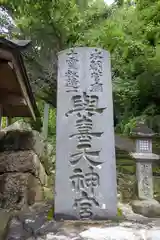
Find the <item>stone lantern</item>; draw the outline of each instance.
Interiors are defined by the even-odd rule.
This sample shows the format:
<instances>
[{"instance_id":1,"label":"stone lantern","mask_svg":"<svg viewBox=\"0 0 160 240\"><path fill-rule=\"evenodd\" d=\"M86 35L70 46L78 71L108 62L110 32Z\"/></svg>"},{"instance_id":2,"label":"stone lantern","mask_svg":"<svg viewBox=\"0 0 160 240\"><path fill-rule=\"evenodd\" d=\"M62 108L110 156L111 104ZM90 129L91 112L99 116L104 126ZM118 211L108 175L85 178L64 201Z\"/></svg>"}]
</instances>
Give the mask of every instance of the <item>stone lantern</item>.
<instances>
[{"instance_id":1,"label":"stone lantern","mask_svg":"<svg viewBox=\"0 0 160 240\"><path fill-rule=\"evenodd\" d=\"M160 215L160 207L159 203L154 200L153 186L152 165L154 161L159 160L159 155L152 153L152 139L155 134L152 130L147 127L144 123L140 123L132 130L131 135L135 142L135 152L131 153L131 155L136 161L136 174L138 190L138 197L141 202L139 201L134 201L134 210L138 208L136 207L135 209L135 205L139 207L139 205L143 204L143 210L143 211L142 211L141 207L138 213L144 213L142 212L144 211L146 213L146 209L152 209L152 212L154 212L152 208L156 206L154 205L158 206L158 215ZM145 204L147 204L147 206L145 209ZM148 207L148 203L149 205L151 207Z\"/></svg>"}]
</instances>

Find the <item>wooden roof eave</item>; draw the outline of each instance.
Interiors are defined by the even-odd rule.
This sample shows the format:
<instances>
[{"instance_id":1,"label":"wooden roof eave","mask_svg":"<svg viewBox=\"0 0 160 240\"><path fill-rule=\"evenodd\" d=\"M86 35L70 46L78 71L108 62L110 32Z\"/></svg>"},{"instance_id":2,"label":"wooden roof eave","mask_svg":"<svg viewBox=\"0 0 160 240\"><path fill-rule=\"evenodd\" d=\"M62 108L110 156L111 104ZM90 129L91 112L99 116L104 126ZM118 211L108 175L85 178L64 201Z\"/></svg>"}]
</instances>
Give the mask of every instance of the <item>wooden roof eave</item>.
<instances>
[{"instance_id":1,"label":"wooden roof eave","mask_svg":"<svg viewBox=\"0 0 160 240\"><path fill-rule=\"evenodd\" d=\"M28 106L32 117L33 117L34 120L36 120L36 114L38 118L39 117L39 113L32 93L30 85L28 84L28 80L27 76L23 62L22 56L13 49L10 51L7 49L1 48L0 51L0 57L8 61L12 62L13 68L16 74L18 82L20 86L21 91Z\"/></svg>"},{"instance_id":2,"label":"wooden roof eave","mask_svg":"<svg viewBox=\"0 0 160 240\"><path fill-rule=\"evenodd\" d=\"M29 83L29 80L27 74L26 69L23 62L22 56L20 54L16 54L17 58L17 61L21 67L20 70L22 78L23 77L27 93L29 97L29 99L31 103L33 110L34 110L35 118L38 117L40 117L40 114L37 108L37 107L34 96L33 95L31 87Z\"/></svg>"},{"instance_id":3,"label":"wooden roof eave","mask_svg":"<svg viewBox=\"0 0 160 240\"><path fill-rule=\"evenodd\" d=\"M20 40L16 39L12 40L9 40L3 37L0 37L0 44L3 44L1 45L6 46L11 49L18 49L18 51L22 51L26 49L26 47L27 49L30 44L31 46L31 40Z\"/></svg>"}]
</instances>

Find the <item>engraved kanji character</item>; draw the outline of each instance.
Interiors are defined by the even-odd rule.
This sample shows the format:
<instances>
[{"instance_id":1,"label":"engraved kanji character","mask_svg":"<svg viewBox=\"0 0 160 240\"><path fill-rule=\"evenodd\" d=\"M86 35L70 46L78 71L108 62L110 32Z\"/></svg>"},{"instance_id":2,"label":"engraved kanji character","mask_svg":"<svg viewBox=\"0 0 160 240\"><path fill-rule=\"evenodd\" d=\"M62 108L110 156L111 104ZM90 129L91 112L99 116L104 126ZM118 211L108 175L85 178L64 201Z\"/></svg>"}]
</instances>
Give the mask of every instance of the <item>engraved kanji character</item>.
<instances>
[{"instance_id":1,"label":"engraved kanji character","mask_svg":"<svg viewBox=\"0 0 160 240\"><path fill-rule=\"evenodd\" d=\"M85 188L84 183L84 177L83 173L81 169L74 169L74 175L70 177L70 181L71 179L73 189L77 191L75 192L79 192L81 188L82 189L83 189Z\"/></svg>"},{"instance_id":2,"label":"engraved kanji character","mask_svg":"<svg viewBox=\"0 0 160 240\"><path fill-rule=\"evenodd\" d=\"M83 219L87 219L91 217L93 215L92 210L92 204L88 202L83 202L85 203L81 203L80 210L79 215L80 213L80 218Z\"/></svg>"},{"instance_id":3,"label":"engraved kanji character","mask_svg":"<svg viewBox=\"0 0 160 240\"><path fill-rule=\"evenodd\" d=\"M100 178L98 174L99 173L94 172L94 171L93 167L90 167L91 172L90 173L86 173L85 176L85 182L86 186L90 189L92 194L94 194L94 188L98 186L99 186L100 182Z\"/></svg>"},{"instance_id":4,"label":"engraved kanji character","mask_svg":"<svg viewBox=\"0 0 160 240\"><path fill-rule=\"evenodd\" d=\"M91 132L92 128L92 121L89 117L83 116L82 118L77 120L76 123L76 127L78 131L79 132L70 135L70 138L72 138L76 136L78 137L78 143L77 148L79 149L90 148L91 146L91 140L93 136L100 137L104 133L102 132Z\"/></svg>"},{"instance_id":5,"label":"engraved kanji character","mask_svg":"<svg viewBox=\"0 0 160 240\"><path fill-rule=\"evenodd\" d=\"M99 62L91 61L90 68L91 71L92 69L91 73L91 77L95 79L96 82L99 82L100 78L103 74L102 69L102 62L98 61Z\"/></svg>"},{"instance_id":6,"label":"engraved kanji character","mask_svg":"<svg viewBox=\"0 0 160 240\"><path fill-rule=\"evenodd\" d=\"M78 57L78 53L77 53L72 50L71 52L66 55L68 55L68 59L66 61L68 65L68 67L74 69L78 69L78 61L79 63Z\"/></svg>"},{"instance_id":7,"label":"engraved kanji character","mask_svg":"<svg viewBox=\"0 0 160 240\"><path fill-rule=\"evenodd\" d=\"M91 53L90 58L90 59L94 60L98 60L96 59L102 60L103 59L103 55L101 54L103 54L101 50L95 49L94 52Z\"/></svg>"},{"instance_id":8,"label":"engraved kanji character","mask_svg":"<svg viewBox=\"0 0 160 240\"><path fill-rule=\"evenodd\" d=\"M76 125L75 126L77 130L77 132L70 134L69 138L77 137L78 141L77 147L77 151L71 155L70 163L73 165L77 164L80 160L81 159L87 160L90 164L91 165L96 166L102 163L98 160L100 151L95 151L87 150L91 148L91 141L93 137L100 137L104 133L102 132L92 132L93 123L92 122L91 116L92 116L97 113L101 113L103 112L105 108L98 108L98 97L94 95L87 95L84 91L83 96L79 95L73 96L73 101L74 105L73 109L68 111L66 115L68 118L69 114L76 113L76 114L78 118L76 121Z\"/></svg>"},{"instance_id":9,"label":"engraved kanji character","mask_svg":"<svg viewBox=\"0 0 160 240\"><path fill-rule=\"evenodd\" d=\"M91 84L91 88L90 91L93 92L101 92L103 91L103 87L101 86L103 86L102 82L100 82L101 77L103 74L103 69L102 65L103 57L102 51L100 51L97 49L95 49L95 52L91 53L90 58L90 70L91 78L95 79L94 80L94 82L95 83Z\"/></svg>"},{"instance_id":10,"label":"engraved kanji character","mask_svg":"<svg viewBox=\"0 0 160 240\"><path fill-rule=\"evenodd\" d=\"M78 77L79 77L77 72L70 69L68 69L68 70L65 74L66 78L67 76L66 87L72 87L75 91L77 89L79 85L79 81Z\"/></svg>"},{"instance_id":11,"label":"engraved kanji character","mask_svg":"<svg viewBox=\"0 0 160 240\"><path fill-rule=\"evenodd\" d=\"M99 83L93 83L95 84L91 84L91 88L90 91L93 92L102 92L103 90L103 84Z\"/></svg>"},{"instance_id":12,"label":"engraved kanji character","mask_svg":"<svg viewBox=\"0 0 160 240\"><path fill-rule=\"evenodd\" d=\"M72 97L73 105L73 109L69 110L65 115L68 117L70 114L77 113L77 116L82 116L82 113L81 113L83 110L83 115L88 114L88 116L92 116L97 113L101 114L105 109L106 108L98 108L98 96L92 95L87 95L85 91L83 94L83 96L79 95L74 96Z\"/></svg>"},{"instance_id":13,"label":"engraved kanji character","mask_svg":"<svg viewBox=\"0 0 160 240\"><path fill-rule=\"evenodd\" d=\"M94 172L94 171L93 167L90 167L91 168L88 168L92 171L85 174L84 175L82 169L78 168L77 168L73 170L73 174L70 178L70 179L72 183L73 190L77 191L75 192L80 192L80 190L88 188L88 192L89 190L91 194L94 194L94 188L98 186L99 184L100 179L98 173Z\"/></svg>"},{"instance_id":14,"label":"engraved kanji character","mask_svg":"<svg viewBox=\"0 0 160 240\"><path fill-rule=\"evenodd\" d=\"M67 58L66 62L68 66L67 72L65 73L66 81L67 92L74 91L72 92L77 92L77 90L79 86L80 83L79 82L78 65L79 60L78 57L78 53L74 52L73 48L70 53L66 54L68 55L68 60Z\"/></svg>"},{"instance_id":15,"label":"engraved kanji character","mask_svg":"<svg viewBox=\"0 0 160 240\"><path fill-rule=\"evenodd\" d=\"M74 202L73 208L77 209L78 208L80 209L79 214L80 214L80 218L85 219L91 218L93 214L92 210L92 206L93 204L97 207L99 207L99 204L97 200L93 197L88 196L88 193L84 191L81 192L81 197L75 199L75 204Z\"/></svg>"},{"instance_id":16,"label":"engraved kanji character","mask_svg":"<svg viewBox=\"0 0 160 240\"><path fill-rule=\"evenodd\" d=\"M71 154L71 157L70 162L72 165L76 165L81 159L85 159L84 160L89 162L90 165L95 167L96 166L100 165L104 162L99 161L99 157L100 151L93 151L89 150L91 151L84 149L80 149L82 150L78 150L77 153Z\"/></svg>"}]
</instances>

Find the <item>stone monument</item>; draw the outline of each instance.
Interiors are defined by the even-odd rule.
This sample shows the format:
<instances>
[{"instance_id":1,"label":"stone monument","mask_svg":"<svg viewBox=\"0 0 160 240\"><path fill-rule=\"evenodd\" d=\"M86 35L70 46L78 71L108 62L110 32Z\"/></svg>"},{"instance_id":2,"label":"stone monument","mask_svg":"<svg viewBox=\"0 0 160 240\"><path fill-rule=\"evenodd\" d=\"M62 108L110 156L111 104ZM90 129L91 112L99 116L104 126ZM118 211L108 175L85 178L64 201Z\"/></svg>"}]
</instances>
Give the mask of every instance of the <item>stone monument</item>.
<instances>
[{"instance_id":1,"label":"stone monument","mask_svg":"<svg viewBox=\"0 0 160 240\"><path fill-rule=\"evenodd\" d=\"M56 167L55 196L55 219L78 220L88 219L101 220L110 218L116 216L117 210L116 168L115 157L114 126L113 128L113 113L112 90L111 75L110 56L108 52L98 48L79 47L65 50L59 53L58 62L57 117L57 128Z\"/></svg>"}]
</instances>

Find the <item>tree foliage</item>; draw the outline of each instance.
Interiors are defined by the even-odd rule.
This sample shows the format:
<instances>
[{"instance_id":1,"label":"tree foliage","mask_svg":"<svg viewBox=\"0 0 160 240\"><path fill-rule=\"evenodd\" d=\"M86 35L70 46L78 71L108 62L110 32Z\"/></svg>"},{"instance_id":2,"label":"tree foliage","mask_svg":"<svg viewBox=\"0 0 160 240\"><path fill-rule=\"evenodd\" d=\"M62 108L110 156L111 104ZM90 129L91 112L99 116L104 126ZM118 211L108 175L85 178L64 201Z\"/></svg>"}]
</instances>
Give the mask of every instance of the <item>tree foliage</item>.
<instances>
[{"instance_id":1,"label":"tree foliage","mask_svg":"<svg viewBox=\"0 0 160 240\"><path fill-rule=\"evenodd\" d=\"M113 87L114 105L116 116L118 120L117 129L123 132L128 130L137 119L143 119L149 122L157 132L160 128L159 124L160 104L160 23L160 1L156 0L117 1L109 7L103 0L95 1L91 0L87 1L69 0L14 0L6 1L2 5L7 10L14 20L18 29L14 35L19 38L28 38L32 40L33 46L31 51L25 55L26 62L29 74L34 91L43 98L54 106L56 106L56 87L57 65L57 52L66 48L77 46L95 46L103 48L111 52L112 60L112 71Z\"/></svg>"}]
</instances>

